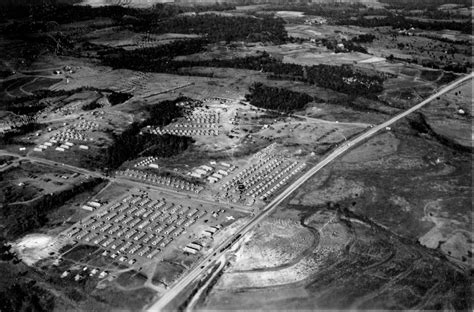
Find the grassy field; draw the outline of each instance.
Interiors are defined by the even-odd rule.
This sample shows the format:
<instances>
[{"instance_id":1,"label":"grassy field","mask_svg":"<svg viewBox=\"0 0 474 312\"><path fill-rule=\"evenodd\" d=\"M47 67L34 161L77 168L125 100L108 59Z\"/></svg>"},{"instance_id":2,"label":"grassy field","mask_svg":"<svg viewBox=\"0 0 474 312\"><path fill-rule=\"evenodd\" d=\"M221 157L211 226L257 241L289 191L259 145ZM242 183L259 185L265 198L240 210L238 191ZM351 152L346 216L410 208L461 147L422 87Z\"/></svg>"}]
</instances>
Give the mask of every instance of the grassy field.
<instances>
[{"instance_id":1,"label":"grassy field","mask_svg":"<svg viewBox=\"0 0 474 312\"><path fill-rule=\"evenodd\" d=\"M359 214L364 215L394 232L412 240L418 240L431 248L439 248L447 256L451 256L453 261L462 263L469 268L471 256L468 251L471 245L464 237L471 221L471 216L468 210L471 195L470 182L470 170L466 167L471 157L466 153L460 153L433 140L429 141L419 137L408 135L406 126L400 125L394 134L387 133L377 136L362 146L354 149L328 170L326 174L315 178L296 194L291 203L308 206L340 203ZM447 240L451 240L445 247L444 244Z\"/></svg>"},{"instance_id":2,"label":"grassy field","mask_svg":"<svg viewBox=\"0 0 474 312\"><path fill-rule=\"evenodd\" d=\"M225 284L226 276L233 273L224 273L223 279L215 286L206 302L201 305L200 309L253 309L264 306L264 310L287 309L360 309L382 308L393 309L408 309L415 306L430 308L440 308L449 306L466 307L469 303L462 298L469 287L468 277L434 255L416 245L412 245L400 240L378 226L367 223L350 214L338 213L321 208L315 213L313 208L293 206L282 210L276 214L296 217L302 214L308 217L308 225L318 229L322 236L319 246L315 249L313 257L320 260L310 270L312 274L301 282L277 286L278 274L274 273L273 287L268 285L248 289L248 284ZM335 253L339 245L340 251Z\"/></svg>"}]
</instances>

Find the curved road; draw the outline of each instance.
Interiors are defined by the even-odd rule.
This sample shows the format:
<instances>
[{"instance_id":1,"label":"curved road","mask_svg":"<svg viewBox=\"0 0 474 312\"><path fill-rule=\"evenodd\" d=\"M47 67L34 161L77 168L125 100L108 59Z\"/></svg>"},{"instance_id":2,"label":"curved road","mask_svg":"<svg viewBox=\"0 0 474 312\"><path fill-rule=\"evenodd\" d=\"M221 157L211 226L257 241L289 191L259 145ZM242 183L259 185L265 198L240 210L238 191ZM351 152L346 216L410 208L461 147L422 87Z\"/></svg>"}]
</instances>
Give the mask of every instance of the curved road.
<instances>
[{"instance_id":1,"label":"curved road","mask_svg":"<svg viewBox=\"0 0 474 312\"><path fill-rule=\"evenodd\" d=\"M146 309L148 311L164 311L170 302L175 298L189 285L197 278L205 273L209 264L214 263L226 252L223 248L238 241L240 237L247 233L274 210L285 199L315 174L327 165L346 152L351 148L371 137L382 130L424 106L440 96L454 89L463 83L474 78L474 72L462 77L442 88L437 92L420 103L401 113L393 117L387 121L368 130L360 135L349 140L336 149L320 162L308 171L270 202L265 208L248 223L214 249L215 251L204 258L196 267L180 280L173 285L162 297Z\"/></svg>"}]
</instances>

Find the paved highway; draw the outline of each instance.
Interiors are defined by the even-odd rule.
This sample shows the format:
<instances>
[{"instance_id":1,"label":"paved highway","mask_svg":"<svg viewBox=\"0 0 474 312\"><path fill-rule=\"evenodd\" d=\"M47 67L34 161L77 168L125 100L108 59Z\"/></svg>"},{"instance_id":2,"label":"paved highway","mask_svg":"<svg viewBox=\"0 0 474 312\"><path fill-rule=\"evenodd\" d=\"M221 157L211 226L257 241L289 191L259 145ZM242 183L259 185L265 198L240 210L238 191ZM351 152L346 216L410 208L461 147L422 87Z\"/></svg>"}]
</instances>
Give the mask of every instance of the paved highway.
<instances>
[{"instance_id":1,"label":"paved highway","mask_svg":"<svg viewBox=\"0 0 474 312\"><path fill-rule=\"evenodd\" d=\"M444 87L437 92L420 103L397 115L385 122L370 129L348 141L336 149L320 162L304 174L274 199L257 215L248 223L214 249L215 251L204 258L197 266L181 279L176 282L159 300L146 309L149 311L163 311L171 301L175 298L189 285L200 276L205 273L209 264L214 263L226 252L225 247L236 242L239 238L247 233L274 210L279 204L315 174L338 157L353 147L369 138L375 134L422 107L438 97L454 89L463 83L473 78L474 73L462 77Z\"/></svg>"}]
</instances>

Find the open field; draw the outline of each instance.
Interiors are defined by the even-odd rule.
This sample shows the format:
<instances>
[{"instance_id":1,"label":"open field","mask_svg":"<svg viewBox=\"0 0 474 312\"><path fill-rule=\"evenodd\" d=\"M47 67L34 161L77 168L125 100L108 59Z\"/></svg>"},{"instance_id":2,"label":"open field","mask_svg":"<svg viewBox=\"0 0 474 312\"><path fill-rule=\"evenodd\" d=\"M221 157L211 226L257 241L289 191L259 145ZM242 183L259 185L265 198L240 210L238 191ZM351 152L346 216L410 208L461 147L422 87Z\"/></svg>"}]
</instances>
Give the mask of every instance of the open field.
<instances>
[{"instance_id":1,"label":"open field","mask_svg":"<svg viewBox=\"0 0 474 312\"><path fill-rule=\"evenodd\" d=\"M112 27L110 28L100 29L87 34L84 38L88 39L90 43L98 45L116 48L122 48L126 50L131 50L145 48L150 48L171 43L172 42L178 40L183 40L193 38L198 38L201 36L190 34L179 34L171 33L159 35L144 33L137 33L126 30L119 30L118 32L116 27Z\"/></svg>"},{"instance_id":2,"label":"open field","mask_svg":"<svg viewBox=\"0 0 474 312\"><path fill-rule=\"evenodd\" d=\"M336 309L384 307L396 309L402 308L407 309L414 306L437 307L456 305L466 305L467 301L452 301L452 297L462 298L468 280L453 267L416 245L407 245L375 225L371 225L344 213L337 216L335 212L321 209L316 213L307 208L288 208L275 214L296 219L300 213L305 216L307 225L317 230L320 236L319 246L314 249L313 257L317 262L312 262L310 268L303 271L307 274L304 279L297 279L299 272L294 270L286 276L292 277L281 284L280 271L253 271L246 273L234 273L230 270L225 272L222 278L214 287L206 301L201 305L199 309L251 309L264 306L264 310L285 309ZM456 284L460 288L449 288L446 283L450 285ZM265 277L270 274L274 276L270 280ZM242 275L239 280L235 274ZM430 297L434 293L438 293L435 297ZM443 283L435 283L441 279Z\"/></svg>"},{"instance_id":3,"label":"open field","mask_svg":"<svg viewBox=\"0 0 474 312\"><path fill-rule=\"evenodd\" d=\"M315 177L313 183L307 185L292 199L291 203L308 206L338 203L366 216L401 236L420 241L424 245L441 251L455 262L459 262L468 267L472 264L471 256L468 251L471 247L470 239L465 239L471 220L471 215L468 209L472 190L469 186L471 171L467 167L469 156L455 151L434 141L428 141L402 133L405 126L401 125L394 134L386 133L373 138L363 146L355 149L344 157L322 177Z\"/></svg>"},{"instance_id":4,"label":"open field","mask_svg":"<svg viewBox=\"0 0 474 312\"><path fill-rule=\"evenodd\" d=\"M473 134L471 124L472 126L473 107L472 98L473 82L463 85L442 97L427 108L422 113L429 128L438 136L443 140L455 146L459 146L468 150L472 149L472 142Z\"/></svg>"},{"instance_id":5,"label":"open field","mask_svg":"<svg viewBox=\"0 0 474 312\"><path fill-rule=\"evenodd\" d=\"M26 162L21 164L14 165L1 173L1 180L3 181L1 187L2 193L2 203L6 204L10 204L26 202L34 200L34 199L55 191L62 191L81 181L83 177L74 174L66 170L58 169L36 164Z\"/></svg>"},{"instance_id":6,"label":"open field","mask_svg":"<svg viewBox=\"0 0 474 312\"><path fill-rule=\"evenodd\" d=\"M246 242L237 253L235 263L232 268L232 272L259 270L278 267L297 260L302 257L306 250L314 247L316 239L312 233L297 223L280 219L281 220L269 220L262 224L258 232L251 236L246 238Z\"/></svg>"}]
</instances>

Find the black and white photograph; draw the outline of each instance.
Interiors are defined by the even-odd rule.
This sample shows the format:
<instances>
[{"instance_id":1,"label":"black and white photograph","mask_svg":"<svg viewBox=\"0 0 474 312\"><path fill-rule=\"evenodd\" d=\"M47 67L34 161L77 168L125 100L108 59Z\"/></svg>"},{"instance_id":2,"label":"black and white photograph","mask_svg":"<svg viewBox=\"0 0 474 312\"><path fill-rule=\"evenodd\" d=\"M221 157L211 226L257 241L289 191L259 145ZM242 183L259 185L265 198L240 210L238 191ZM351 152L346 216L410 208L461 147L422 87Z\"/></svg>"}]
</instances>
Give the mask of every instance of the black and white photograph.
<instances>
[{"instance_id":1,"label":"black and white photograph","mask_svg":"<svg viewBox=\"0 0 474 312\"><path fill-rule=\"evenodd\" d=\"M117 312L390 311L473 311L474 244L473 209L473 48L473 0L0 0L0 312Z\"/></svg>"}]
</instances>

